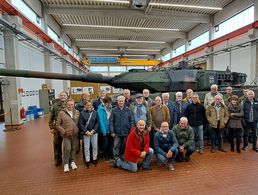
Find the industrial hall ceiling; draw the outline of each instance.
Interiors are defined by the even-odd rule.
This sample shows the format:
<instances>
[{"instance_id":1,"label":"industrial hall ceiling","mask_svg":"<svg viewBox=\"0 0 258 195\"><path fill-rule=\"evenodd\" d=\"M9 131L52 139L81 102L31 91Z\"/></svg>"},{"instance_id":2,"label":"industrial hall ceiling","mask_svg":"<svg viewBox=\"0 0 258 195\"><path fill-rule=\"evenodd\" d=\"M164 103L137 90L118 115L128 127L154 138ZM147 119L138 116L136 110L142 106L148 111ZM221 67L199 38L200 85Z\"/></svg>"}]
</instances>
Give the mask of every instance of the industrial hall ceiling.
<instances>
[{"instance_id":1,"label":"industrial hall ceiling","mask_svg":"<svg viewBox=\"0 0 258 195\"><path fill-rule=\"evenodd\" d=\"M179 39L186 39L188 32L201 24L207 24L211 22L211 16L222 9L234 0L40 0L46 9L46 13L51 15L62 28L61 32L67 35L79 49L82 56L107 56L118 55L122 53L129 55L147 55L154 56L161 53L167 49L171 50L173 42Z\"/></svg>"}]
</instances>

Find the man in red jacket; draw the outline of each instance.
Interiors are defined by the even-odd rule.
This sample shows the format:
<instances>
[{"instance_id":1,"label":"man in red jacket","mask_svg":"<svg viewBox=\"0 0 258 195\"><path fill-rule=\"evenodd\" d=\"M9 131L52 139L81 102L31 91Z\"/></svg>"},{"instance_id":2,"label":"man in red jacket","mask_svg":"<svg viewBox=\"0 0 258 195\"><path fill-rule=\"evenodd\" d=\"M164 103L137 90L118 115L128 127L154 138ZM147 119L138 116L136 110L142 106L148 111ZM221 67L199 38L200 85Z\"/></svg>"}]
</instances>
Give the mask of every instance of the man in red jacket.
<instances>
[{"instance_id":1,"label":"man in red jacket","mask_svg":"<svg viewBox=\"0 0 258 195\"><path fill-rule=\"evenodd\" d=\"M150 167L151 160L153 156L153 149L149 147L149 145L150 141L148 132L145 127L146 125L144 121L145 120L139 120L136 125L131 131L127 139L125 151L125 160L120 159L119 157L115 159L114 164L113 162L113 167L118 167L127 170L131 172L136 172L138 167L137 168L137 163L138 161L140 169L141 168L147 170L151 170L151 165Z\"/></svg>"}]
</instances>

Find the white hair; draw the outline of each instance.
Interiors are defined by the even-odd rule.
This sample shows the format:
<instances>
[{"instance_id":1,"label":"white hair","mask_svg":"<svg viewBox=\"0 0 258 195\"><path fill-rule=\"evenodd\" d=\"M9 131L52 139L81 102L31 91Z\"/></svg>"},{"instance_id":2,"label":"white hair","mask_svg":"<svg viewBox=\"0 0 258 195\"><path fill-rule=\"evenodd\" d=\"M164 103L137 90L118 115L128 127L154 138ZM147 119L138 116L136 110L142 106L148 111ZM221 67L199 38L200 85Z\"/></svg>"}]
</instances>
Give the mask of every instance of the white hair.
<instances>
[{"instance_id":1,"label":"white hair","mask_svg":"<svg viewBox=\"0 0 258 195\"><path fill-rule=\"evenodd\" d=\"M218 89L218 85L214 84L213 85L212 84L210 88L212 89L214 88Z\"/></svg>"},{"instance_id":2,"label":"white hair","mask_svg":"<svg viewBox=\"0 0 258 195\"><path fill-rule=\"evenodd\" d=\"M169 93L162 93L162 97L167 96L169 97Z\"/></svg>"},{"instance_id":3,"label":"white hair","mask_svg":"<svg viewBox=\"0 0 258 195\"><path fill-rule=\"evenodd\" d=\"M183 93L181 92L176 92L176 94L174 95L179 96L183 96Z\"/></svg>"},{"instance_id":4,"label":"white hair","mask_svg":"<svg viewBox=\"0 0 258 195\"><path fill-rule=\"evenodd\" d=\"M117 101L121 100L125 100L125 97L121 95L117 97Z\"/></svg>"},{"instance_id":5,"label":"white hair","mask_svg":"<svg viewBox=\"0 0 258 195\"><path fill-rule=\"evenodd\" d=\"M188 123L188 119L185 117L181 117L180 120L180 122L184 122Z\"/></svg>"}]
</instances>

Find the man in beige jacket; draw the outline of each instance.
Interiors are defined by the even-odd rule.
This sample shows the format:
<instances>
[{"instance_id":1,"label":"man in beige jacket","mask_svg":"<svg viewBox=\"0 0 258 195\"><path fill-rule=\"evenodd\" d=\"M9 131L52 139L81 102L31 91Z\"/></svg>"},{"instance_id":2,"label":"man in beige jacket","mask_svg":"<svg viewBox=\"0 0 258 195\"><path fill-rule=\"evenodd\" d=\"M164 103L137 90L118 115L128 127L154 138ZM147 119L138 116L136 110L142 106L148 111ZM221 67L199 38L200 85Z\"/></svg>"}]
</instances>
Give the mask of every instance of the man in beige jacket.
<instances>
[{"instance_id":1,"label":"man in beige jacket","mask_svg":"<svg viewBox=\"0 0 258 195\"><path fill-rule=\"evenodd\" d=\"M63 154L64 168L64 172L69 172L69 162L71 163L70 165L73 170L77 169L77 167L75 163L75 158L76 148L78 133L78 125L77 127L80 112L74 109L74 100L70 99L68 99L65 105L65 109L59 112L56 123L56 128L60 133L63 138L63 145L64 149Z\"/></svg>"}]
</instances>

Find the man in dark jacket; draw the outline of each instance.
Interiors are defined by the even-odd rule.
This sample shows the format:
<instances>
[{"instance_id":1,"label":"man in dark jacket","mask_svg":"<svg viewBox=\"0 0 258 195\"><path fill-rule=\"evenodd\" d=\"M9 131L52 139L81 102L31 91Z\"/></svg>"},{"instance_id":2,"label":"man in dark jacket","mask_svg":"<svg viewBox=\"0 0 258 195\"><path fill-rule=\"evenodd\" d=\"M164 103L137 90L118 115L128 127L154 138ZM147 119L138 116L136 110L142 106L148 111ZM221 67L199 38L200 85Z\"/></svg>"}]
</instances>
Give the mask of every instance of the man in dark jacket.
<instances>
[{"instance_id":1,"label":"man in dark jacket","mask_svg":"<svg viewBox=\"0 0 258 195\"><path fill-rule=\"evenodd\" d=\"M149 147L150 141L149 135L148 132L145 127L145 123L144 120L139 120L137 123L137 127L133 128L130 133L127 140L126 144L125 155L125 160L120 159L122 158L117 157L114 162L112 167L118 167L127 170L131 172L136 172L138 168L137 165L138 162L141 162L138 167L147 170L151 170L151 165L150 167L151 160L153 156L153 149Z\"/></svg>"},{"instance_id":2,"label":"man in dark jacket","mask_svg":"<svg viewBox=\"0 0 258 195\"><path fill-rule=\"evenodd\" d=\"M194 131L195 135L196 144L199 150L197 151L201 154L202 154L204 149L203 130L203 126L206 119L205 113L205 109L203 105L199 103L199 97L196 93L192 95L191 100L192 103L187 106L185 112L185 116L187 117L189 125L191 126Z\"/></svg>"},{"instance_id":3,"label":"man in dark jacket","mask_svg":"<svg viewBox=\"0 0 258 195\"><path fill-rule=\"evenodd\" d=\"M120 154L123 155L124 151L124 144L125 140L129 133L132 127L134 127L134 119L129 108L125 105L125 97L123 96L118 96L117 100L118 104L112 111L109 121L110 127L111 136L114 137L114 144L113 151L114 159L120 156Z\"/></svg>"},{"instance_id":4,"label":"man in dark jacket","mask_svg":"<svg viewBox=\"0 0 258 195\"><path fill-rule=\"evenodd\" d=\"M79 103L76 104L75 109L79 111L80 113L83 109L84 111L85 102L90 100L90 93L88 92L83 92L82 95L82 97Z\"/></svg>"},{"instance_id":5,"label":"man in dark jacket","mask_svg":"<svg viewBox=\"0 0 258 195\"><path fill-rule=\"evenodd\" d=\"M163 122L161 125L161 127L160 131L155 134L154 139L154 150L159 164L161 165L165 163L167 164L168 170L173 171L174 169L173 164L172 164L174 160L178 153L178 143L174 135L173 131L169 130L169 125L167 122Z\"/></svg>"},{"instance_id":6,"label":"man in dark jacket","mask_svg":"<svg viewBox=\"0 0 258 195\"><path fill-rule=\"evenodd\" d=\"M103 101L103 100L106 96L106 91L104 90L100 90L99 93L99 97L98 95L97 99L94 100L93 103L94 110L97 110L100 104L101 105Z\"/></svg>"},{"instance_id":7,"label":"man in dark jacket","mask_svg":"<svg viewBox=\"0 0 258 195\"><path fill-rule=\"evenodd\" d=\"M244 131L244 137L243 135L244 145L243 150L247 150L248 148L248 143L249 131L253 132L252 133L252 141L253 147L252 145L254 151L258 152L257 146L256 141L257 143L257 135L256 130L258 118L258 101L254 99L255 94L254 91L250 90L247 93L247 97L243 102L243 108L245 121L247 126Z\"/></svg>"}]
</instances>

